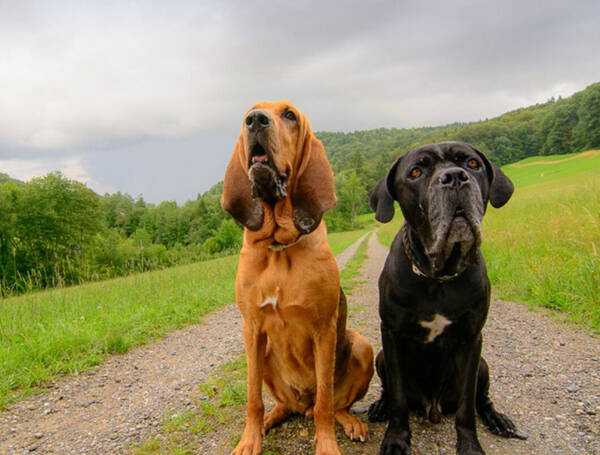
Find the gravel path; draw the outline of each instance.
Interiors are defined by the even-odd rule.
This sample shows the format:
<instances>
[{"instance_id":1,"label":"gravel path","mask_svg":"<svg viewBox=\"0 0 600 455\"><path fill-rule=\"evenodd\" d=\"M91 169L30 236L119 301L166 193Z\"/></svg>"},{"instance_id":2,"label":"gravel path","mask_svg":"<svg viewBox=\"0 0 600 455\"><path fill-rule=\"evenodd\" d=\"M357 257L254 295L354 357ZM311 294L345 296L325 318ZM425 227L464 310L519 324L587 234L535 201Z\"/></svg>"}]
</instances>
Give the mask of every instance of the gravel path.
<instances>
[{"instance_id":1,"label":"gravel path","mask_svg":"<svg viewBox=\"0 0 600 455\"><path fill-rule=\"evenodd\" d=\"M491 394L498 410L511 416L520 429L530 435L527 441L503 439L490 433L480 424L479 429L480 440L488 455L600 455L600 338L589 335L571 326L556 322L546 311L531 312L523 304L496 301L492 306L485 330L484 355L491 368ZM349 327L357 329L369 339L377 351L380 347L377 280L388 252L373 235L369 242L369 257L362 269L363 284L349 297ZM420 417L412 415L411 420L413 439L413 455L454 455L456 438L453 416L445 416L440 424L434 425ZM312 421L303 417L294 417L277 429L273 444L281 455L311 454L313 450L311 442L314 432ZM338 426L337 433L342 453L346 455L377 455L386 424L370 424L371 439L365 444L350 442ZM370 403L378 398L381 390L379 380L375 376L366 398L354 405L354 411L366 422L366 411ZM227 453L224 447L213 453L220 455Z\"/></svg>"},{"instance_id":2,"label":"gravel path","mask_svg":"<svg viewBox=\"0 0 600 455\"><path fill-rule=\"evenodd\" d=\"M363 240L368 234L368 232L362 236L355 242L347 248L336 257L339 269L342 270L350 259L353 257Z\"/></svg>"},{"instance_id":3,"label":"gravel path","mask_svg":"<svg viewBox=\"0 0 600 455\"><path fill-rule=\"evenodd\" d=\"M155 343L109 359L97 370L59 380L50 391L12 405L0 415L0 454L40 453L114 454L123 452L127 446L142 441L155 432L165 414L192 406L191 398L197 395L197 385L209 376L215 367L243 352L239 315L234 304L205 317L203 323L178 331ZM480 439L488 455L525 454L558 455L569 454L600 455L600 338L586 334L572 326L558 323L544 311L532 312L520 304L498 301L493 304L485 331L484 354L491 368L492 396L498 409L510 415L519 427L530 436L528 441L506 440L492 435L480 427ZM369 257L362 269L363 282L349 298L350 327L358 329L379 349L379 321L377 311L377 279L388 251L372 235L369 244ZM440 425L433 425L414 415L411 419L414 455L454 454L455 436L452 417L445 417ZM312 454L313 422L302 417L294 417L277 429L273 441L281 455ZM385 425L369 424L372 437L366 444L350 443L338 427L338 439L344 455L372 455L377 453ZM375 378L365 399L354 406L355 411L365 420L367 407L380 393L379 380ZM228 446L213 443L210 455L224 455ZM342 265L352 254L347 250L337 257ZM221 440L230 445L230 437ZM362 238L351 247L357 248Z\"/></svg>"},{"instance_id":4,"label":"gravel path","mask_svg":"<svg viewBox=\"0 0 600 455\"><path fill-rule=\"evenodd\" d=\"M0 413L0 455L28 453L47 454L111 454L123 452L128 446L141 442L155 432L167 413L176 412L191 405L199 385L220 365L243 353L240 316L235 304L231 304L205 317L202 323L179 330L156 342L133 350L123 355L109 357L99 368L81 374L63 378L52 384L49 391L18 402ZM340 269L351 258L364 236L337 256Z\"/></svg>"},{"instance_id":5,"label":"gravel path","mask_svg":"<svg viewBox=\"0 0 600 455\"><path fill-rule=\"evenodd\" d=\"M241 320L236 306L232 304L205 317L202 323L179 330L156 342L121 355L109 357L98 369L61 379L49 391L12 405L0 414L0 454L19 454L31 452L39 454L119 454L128 445L145 439L162 420L167 412L191 405L190 397L198 390L197 385L213 372L215 367L242 353Z\"/></svg>"}]
</instances>

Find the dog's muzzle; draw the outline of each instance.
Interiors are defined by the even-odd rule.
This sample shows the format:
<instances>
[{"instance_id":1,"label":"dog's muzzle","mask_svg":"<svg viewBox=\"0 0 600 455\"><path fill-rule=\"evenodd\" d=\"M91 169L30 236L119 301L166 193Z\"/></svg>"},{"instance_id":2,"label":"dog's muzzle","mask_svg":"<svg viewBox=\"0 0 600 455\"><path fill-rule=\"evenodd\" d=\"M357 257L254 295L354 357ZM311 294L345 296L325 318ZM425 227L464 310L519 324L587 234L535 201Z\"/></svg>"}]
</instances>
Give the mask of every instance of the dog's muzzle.
<instances>
[{"instance_id":1,"label":"dog's muzzle","mask_svg":"<svg viewBox=\"0 0 600 455\"><path fill-rule=\"evenodd\" d=\"M463 263L468 264L476 257L475 253L481 242L481 223L484 205L478 185L461 168L451 168L443 171L433 177L428 191L429 207L429 217L432 242L426 246L426 252L430 259L434 269L438 271L448 267L448 261L454 262L450 266L458 266Z\"/></svg>"}]
</instances>

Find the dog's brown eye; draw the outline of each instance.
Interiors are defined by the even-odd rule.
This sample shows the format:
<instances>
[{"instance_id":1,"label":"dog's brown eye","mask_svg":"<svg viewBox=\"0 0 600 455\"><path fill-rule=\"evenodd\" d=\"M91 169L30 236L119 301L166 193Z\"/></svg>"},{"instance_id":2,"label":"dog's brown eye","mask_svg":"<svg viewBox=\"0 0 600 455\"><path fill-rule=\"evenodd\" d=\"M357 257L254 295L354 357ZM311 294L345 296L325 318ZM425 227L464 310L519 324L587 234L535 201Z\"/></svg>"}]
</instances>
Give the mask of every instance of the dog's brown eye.
<instances>
[{"instance_id":1,"label":"dog's brown eye","mask_svg":"<svg viewBox=\"0 0 600 455\"><path fill-rule=\"evenodd\" d=\"M410 177L414 179L415 179L422 175L422 171L420 168L416 167L410 171Z\"/></svg>"},{"instance_id":2,"label":"dog's brown eye","mask_svg":"<svg viewBox=\"0 0 600 455\"><path fill-rule=\"evenodd\" d=\"M480 165L478 161L474 159L471 159L467 161L467 166L472 169L477 169L481 166Z\"/></svg>"},{"instance_id":3,"label":"dog's brown eye","mask_svg":"<svg viewBox=\"0 0 600 455\"><path fill-rule=\"evenodd\" d=\"M294 112L288 110L284 113L284 117L289 120L294 121L296 120L296 116L294 113Z\"/></svg>"}]
</instances>

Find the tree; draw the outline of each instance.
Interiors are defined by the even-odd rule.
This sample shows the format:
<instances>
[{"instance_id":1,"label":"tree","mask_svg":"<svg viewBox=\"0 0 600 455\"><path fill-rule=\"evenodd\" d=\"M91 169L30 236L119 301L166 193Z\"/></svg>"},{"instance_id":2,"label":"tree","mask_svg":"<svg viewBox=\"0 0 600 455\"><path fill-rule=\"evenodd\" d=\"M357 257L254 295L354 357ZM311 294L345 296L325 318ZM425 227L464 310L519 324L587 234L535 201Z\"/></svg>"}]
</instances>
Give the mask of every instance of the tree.
<instances>
[{"instance_id":1,"label":"tree","mask_svg":"<svg viewBox=\"0 0 600 455\"><path fill-rule=\"evenodd\" d=\"M600 82L585 90L582 94L582 98L579 106L577 110L578 123L573 130L572 145L574 151L581 151L591 149L600 148Z\"/></svg>"},{"instance_id":2,"label":"tree","mask_svg":"<svg viewBox=\"0 0 600 455\"><path fill-rule=\"evenodd\" d=\"M51 173L42 178L36 178L29 182L21 189L16 206L17 213L15 234L19 242L19 258L21 272L36 271L41 286L53 285L77 280L85 261L85 255L94 238L102 229L100 201L98 195L82 184L65 178L59 173Z\"/></svg>"}]
</instances>

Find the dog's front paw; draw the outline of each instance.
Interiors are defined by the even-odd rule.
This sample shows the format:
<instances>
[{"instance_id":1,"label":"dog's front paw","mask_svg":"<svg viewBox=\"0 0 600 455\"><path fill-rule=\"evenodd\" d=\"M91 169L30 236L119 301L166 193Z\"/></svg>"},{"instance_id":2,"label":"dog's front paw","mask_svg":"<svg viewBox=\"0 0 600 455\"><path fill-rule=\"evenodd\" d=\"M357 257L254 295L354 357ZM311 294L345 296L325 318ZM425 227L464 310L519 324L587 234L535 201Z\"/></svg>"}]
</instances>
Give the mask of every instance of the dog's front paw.
<instances>
[{"instance_id":1,"label":"dog's front paw","mask_svg":"<svg viewBox=\"0 0 600 455\"><path fill-rule=\"evenodd\" d=\"M324 440L317 439L316 444L317 445L316 450L316 455L341 455L337 442L334 437L330 439Z\"/></svg>"},{"instance_id":2,"label":"dog's front paw","mask_svg":"<svg viewBox=\"0 0 600 455\"><path fill-rule=\"evenodd\" d=\"M486 455L483 449L477 440L471 440L463 438L462 441L460 438L457 444L457 455Z\"/></svg>"},{"instance_id":3,"label":"dog's front paw","mask_svg":"<svg viewBox=\"0 0 600 455\"><path fill-rule=\"evenodd\" d=\"M379 453L381 455L411 455L410 440L410 431L403 431L398 433L386 431Z\"/></svg>"},{"instance_id":4,"label":"dog's front paw","mask_svg":"<svg viewBox=\"0 0 600 455\"><path fill-rule=\"evenodd\" d=\"M527 439L527 435L518 431L511 419L505 415L494 410L490 410L483 412L480 416L484 423L491 432L497 435L507 438Z\"/></svg>"},{"instance_id":5,"label":"dog's front paw","mask_svg":"<svg viewBox=\"0 0 600 455\"><path fill-rule=\"evenodd\" d=\"M235 449L231 453L231 455L261 455L262 438L243 438L239 443Z\"/></svg>"}]
</instances>

